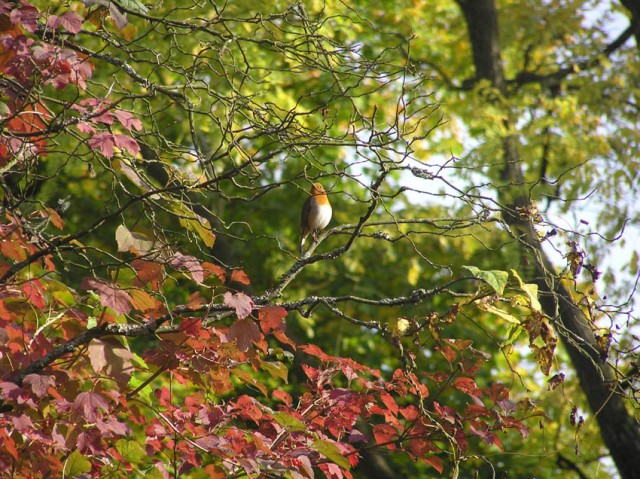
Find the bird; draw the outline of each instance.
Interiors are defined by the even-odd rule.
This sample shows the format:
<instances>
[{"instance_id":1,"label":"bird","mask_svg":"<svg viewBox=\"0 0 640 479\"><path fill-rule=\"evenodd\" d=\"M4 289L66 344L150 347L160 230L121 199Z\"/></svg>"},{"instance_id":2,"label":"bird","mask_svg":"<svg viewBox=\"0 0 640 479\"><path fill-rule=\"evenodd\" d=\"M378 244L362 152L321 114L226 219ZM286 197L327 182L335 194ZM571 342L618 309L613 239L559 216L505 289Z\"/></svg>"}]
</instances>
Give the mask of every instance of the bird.
<instances>
[{"instance_id":1,"label":"bird","mask_svg":"<svg viewBox=\"0 0 640 479\"><path fill-rule=\"evenodd\" d=\"M310 195L305 202L302 210L301 219L301 226L302 232L300 244L300 255L304 250L304 243L310 233L314 242L318 231L324 229L330 222L332 215L332 208L324 188L321 183L313 183L310 190Z\"/></svg>"}]
</instances>

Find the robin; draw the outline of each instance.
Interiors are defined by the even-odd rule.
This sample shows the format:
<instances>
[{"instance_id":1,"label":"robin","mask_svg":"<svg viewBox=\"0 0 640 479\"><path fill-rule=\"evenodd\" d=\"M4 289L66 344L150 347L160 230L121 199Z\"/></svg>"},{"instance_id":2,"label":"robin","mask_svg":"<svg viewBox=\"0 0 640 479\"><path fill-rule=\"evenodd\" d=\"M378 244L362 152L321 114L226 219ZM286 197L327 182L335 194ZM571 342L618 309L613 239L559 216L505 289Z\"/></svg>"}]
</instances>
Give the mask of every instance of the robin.
<instances>
[{"instance_id":1,"label":"robin","mask_svg":"<svg viewBox=\"0 0 640 479\"><path fill-rule=\"evenodd\" d=\"M303 254L303 246L307 237L312 234L312 241L316 242L316 236L318 231L326 227L330 221L332 216L332 208L326 193L323 187L320 183L313 183L310 191L310 195L304 204L301 216L301 225L302 233L300 245L300 253Z\"/></svg>"}]
</instances>

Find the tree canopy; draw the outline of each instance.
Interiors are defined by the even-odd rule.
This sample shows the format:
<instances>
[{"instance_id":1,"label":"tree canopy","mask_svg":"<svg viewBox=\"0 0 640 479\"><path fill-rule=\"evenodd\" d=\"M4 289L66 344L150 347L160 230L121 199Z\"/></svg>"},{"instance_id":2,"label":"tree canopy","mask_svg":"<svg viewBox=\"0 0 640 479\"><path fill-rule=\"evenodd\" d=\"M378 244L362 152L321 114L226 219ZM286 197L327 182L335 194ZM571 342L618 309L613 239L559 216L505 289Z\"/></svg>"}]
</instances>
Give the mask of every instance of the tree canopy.
<instances>
[{"instance_id":1,"label":"tree canopy","mask_svg":"<svg viewBox=\"0 0 640 479\"><path fill-rule=\"evenodd\" d=\"M634 299L638 278L638 124L640 3L465 0L256 2L87 0L60 3L11 1L0 4L0 182L0 467L8 477L290 477L557 477L640 477L638 320ZM333 221L299 254L300 214L313 182L323 184L333 209Z\"/></svg>"}]
</instances>

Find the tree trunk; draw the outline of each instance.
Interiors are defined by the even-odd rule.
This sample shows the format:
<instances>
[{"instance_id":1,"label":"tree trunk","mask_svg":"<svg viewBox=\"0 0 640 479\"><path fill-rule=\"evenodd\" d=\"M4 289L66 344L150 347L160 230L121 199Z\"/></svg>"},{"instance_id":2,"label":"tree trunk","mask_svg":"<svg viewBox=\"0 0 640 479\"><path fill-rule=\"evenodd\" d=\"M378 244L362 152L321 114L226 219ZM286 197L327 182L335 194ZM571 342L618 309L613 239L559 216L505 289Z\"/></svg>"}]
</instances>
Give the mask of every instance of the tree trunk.
<instances>
[{"instance_id":1,"label":"tree trunk","mask_svg":"<svg viewBox=\"0 0 640 479\"><path fill-rule=\"evenodd\" d=\"M624 399L613 391L615 378L611 367L601 359L597 342L585 316L574 300L571 293L554 273L553 266L542 249L539 238L530 221L519 218L518 209L528 204L528 196L523 181L523 176L515 137L506 137L503 143L503 164L501 175L506 187L499 190L504 220L518 236L527 255L533 256L536 278L527 278L538 284L544 311L555 322L556 328L567 350L589 404L598 422L603 440L609 451L621 476L625 479L640 478L640 428L626 407ZM467 22L476 72L476 79L487 79L501 94L506 95L505 82L501 54L496 5L494 0L457 0Z\"/></svg>"}]
</instances>

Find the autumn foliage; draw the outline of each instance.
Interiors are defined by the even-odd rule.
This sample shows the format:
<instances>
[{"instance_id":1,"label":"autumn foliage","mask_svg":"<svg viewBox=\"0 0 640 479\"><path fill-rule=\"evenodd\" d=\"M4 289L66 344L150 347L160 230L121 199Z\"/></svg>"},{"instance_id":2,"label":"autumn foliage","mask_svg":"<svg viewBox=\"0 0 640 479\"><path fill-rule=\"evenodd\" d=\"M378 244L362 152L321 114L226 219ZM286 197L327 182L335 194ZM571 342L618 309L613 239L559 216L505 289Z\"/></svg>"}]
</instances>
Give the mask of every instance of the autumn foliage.
<instances>
[{"instance_id":1,"label":"autumn foliage","mask_svg":"<svg viewBox=\"0 0 640 479\"><path fill-rule=\"evenodd\" d=\"M87 94L96 60L75 43L74 36L84 28L94 28L79 10L46 15L25 2L0 5L1 103L0 165L5 189L0 236L0 469L15 477L179 477L234 477L349 478L358 465L364 450L386 450L407 455L441 473L472 451L477 440L502 449L501 436L508 430L527 437L526 416L537 413L509 399L509 390L498 383L481 387L473 379L488 357L468 340L439 337L433 353L443 360L443 371L418 371L405 351L405 367L393 369L328 354L315 344L302 344L287 334L287 320L298 308L269 295L250 293L251 279L240 267L222 266L165 237L136 229L136 219L127 215L130 204L160 197L172 186L154 186L132 170L127 161L140 153L141 120L112 100ZM85 218L83 228L70 228L62 211L36 201L28 211L11 207L14 189L24 187L62 135L67 135L111 164L119 177L140 189L138 194L122 197L108 218ZM81 277L69 273L78 257L92 257L96 233L107 220L120 223L108 241L112 257L128 267L86 269ZM209 222L186 206L168 198L165 207L181 219L173 227L188 230L194 242L206 249L218 240ZM430 319L435 333L438 324L453 321L456 313ZM382 331L389 342L399 343L400 332ZM66 116L60 119L58 101L63 102Z\"/></svg>"}]
</instances>

